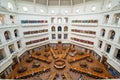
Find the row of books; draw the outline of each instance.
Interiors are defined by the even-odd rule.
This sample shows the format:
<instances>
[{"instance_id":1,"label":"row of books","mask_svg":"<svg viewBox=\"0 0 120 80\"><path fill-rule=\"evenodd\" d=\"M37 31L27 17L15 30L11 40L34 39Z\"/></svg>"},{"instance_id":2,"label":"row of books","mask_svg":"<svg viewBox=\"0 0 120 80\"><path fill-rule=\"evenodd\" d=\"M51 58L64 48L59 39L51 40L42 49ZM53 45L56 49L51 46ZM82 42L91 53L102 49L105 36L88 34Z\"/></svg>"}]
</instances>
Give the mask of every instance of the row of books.
<instances>
[{"instance_id":1,"label":"row of books","mask_svg":"<svg viewBox=\"0 0 120 80\"><path fill-rule=\"evenodd\" d=\"M93 19L89 20L72 20L72 23L98 23L98 20L94 20Z\"/></svg>"},{"instance_id":2,"label":"row of books","mask_svg":"<svg viewBox=\"0 0 120 80\"><path fill-rule=\"evenodd\" d=\"M28 24L31 23L29 24L33 23L31 24L36 23L48 23L48 21L46 20L21 20L21 24Z\"/></svg>"},{"instance_id":3,"label":"row of books","mask_svg":"<svg viewBox=\"0 0 120 80\"><path fill-rule=\"evenodd\" d=\"M83 30L71 29L72 32L75 32L88 34L94 34L95 36L96 32L95 31L85 30Z\"/></svg>"},{"instance_id":4,"label":"row of books","mask_svg":"<svg viewBox=\"0 0 120 80\"><path fill-rule=\"evenodd\" d=\"M83 24L85 25L81 24L83 25L78 24L76 25L77 24L71 26L83 27L95 27L99 26L95 24L96 25L89 25Z\"/></svg>"},{"instance_id":5,"label":"row of books","mask_svg":"<svg viewBox=\"0 0 120 80\"><path fill-rule=\"evenodd\" d=\"M92 45L95 43L91 41L90 41L77 38L71 37L71 41L72 40L84 43Z\"/></svg>"},{"instance_id":6,"label":"row of books","mask_svg":"<svg viewBox=\"0 0 120 80\"><path fill-rule=\"evenodd\" d=\"M24 35L33 34L41 33L44 32L48 32L48 29L45 29L41 30L29 31L24 32Z\"/></svg>"},{"instance_id":7,"label":"row of books","mask_svg":"<svg viewBox=\"0 0 120 80\"><path fill-rule=\"evenodd\" d=\"M45 38L39 39L26 42L26 45L28 45L40 42L50 39L47 37Z\"/></svg>"}]
</instances>

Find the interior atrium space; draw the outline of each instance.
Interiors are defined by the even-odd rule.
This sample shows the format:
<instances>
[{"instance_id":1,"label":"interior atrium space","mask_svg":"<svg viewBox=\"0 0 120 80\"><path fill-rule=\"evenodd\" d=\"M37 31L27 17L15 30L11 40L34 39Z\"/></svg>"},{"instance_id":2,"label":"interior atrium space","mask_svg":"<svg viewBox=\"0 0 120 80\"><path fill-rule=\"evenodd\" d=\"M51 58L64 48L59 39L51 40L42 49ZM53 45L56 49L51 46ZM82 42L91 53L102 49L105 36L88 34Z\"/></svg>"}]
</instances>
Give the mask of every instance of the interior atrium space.
<instances>
[{"instance_id":1,"label":"interior atrium space","mask_svg":"<svg viewBox=\"0 0 120 80\"><path fill-rule=\"evenodd\" d=\"M0 80L7 79L11 79L15 80L19 79L32 80L98 80L112 80L110 79L116 80L120 80L120 0L0 0Z\"/></svg>"}]
</instances>

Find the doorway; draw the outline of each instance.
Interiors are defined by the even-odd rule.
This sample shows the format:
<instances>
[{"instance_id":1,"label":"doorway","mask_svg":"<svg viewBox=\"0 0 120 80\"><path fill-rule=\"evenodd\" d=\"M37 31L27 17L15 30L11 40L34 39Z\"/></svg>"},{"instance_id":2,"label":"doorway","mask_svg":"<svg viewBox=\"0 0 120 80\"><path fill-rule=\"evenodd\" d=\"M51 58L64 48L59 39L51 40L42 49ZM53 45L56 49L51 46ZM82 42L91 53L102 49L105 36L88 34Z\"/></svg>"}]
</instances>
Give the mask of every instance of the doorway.
<instances>
[{"instance_id":1,"label":"doorway","mask_svg":"<svg viewBox=\"0 0 120 80\"><path fill-rule=\"evenodd\" d=\"M107 68L108 67L107 62L107 58L104 56L102 56L102 62L101 60L102 64L105 64L103 65Z\"/></svg>"},{"instance_id":2,"label":"doorway","mask_svg":"<svg viewBox=\"0 0 120 80\"><path fill-rule=\"evenodd\" d=\"M15 69L13 68L17 65L15 64L18 64L18 60L16 55L15 57L13 57L12 61L13 59L13 64L12 69Z\"/></svg>"}]
</instances>

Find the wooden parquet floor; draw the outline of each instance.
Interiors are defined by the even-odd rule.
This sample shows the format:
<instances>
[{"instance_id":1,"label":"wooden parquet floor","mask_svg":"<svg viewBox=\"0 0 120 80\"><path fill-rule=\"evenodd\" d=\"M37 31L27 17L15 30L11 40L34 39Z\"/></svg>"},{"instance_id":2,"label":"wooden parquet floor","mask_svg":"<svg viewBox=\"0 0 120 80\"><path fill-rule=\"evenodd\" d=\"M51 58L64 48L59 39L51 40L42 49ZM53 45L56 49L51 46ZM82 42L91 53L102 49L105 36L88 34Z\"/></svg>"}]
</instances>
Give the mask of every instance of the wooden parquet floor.
<instances>
[{"instance_id":1,"label":"wooden parquet floor","mask_svg":"<svg viewBox=\"0 0 120 80\"><path fill-rule=\"evenodd\" d=\"M114 78L111 75L106 69L103 64L102 64L95 59L94 56L87 53L82 54L84 55L79 55L78 57L78 55L71 57L70 54L72 48L70 47L72 46L66 46L64 50L62 46L57 46L57 49L56 49L52 47L51 46L48 52L44 52L46 51L44 50L45 49L38 51L42 54L38 56L34 54L36 53L35 52L31 54L27 55L25 55L20 63L15 66L15 68L7 78L13 79L17 78L17 77L17 76L22 74L23 76L25 73L25 72L29 72L34 70L42 68L42 67L48 67L49 65L50 70L48 71L44 71L44 68L40 71L39 69L38 72L35 73L37 74L32 75L32 74L28 76L24 77L21 77L17 79L19 79L23 78L29 80L79 80L79 78L82 74L82 79L87 80L92 80L96 79L95 77L91 77L87 75L88 73L85 74L72 71L70 71L70 66L76 67L76 66L81 68L79 64L82 63L87 63L88 67L87 69L88 71L92 71L91 69L94 67L100 67L103 71L103 73L97 73L100 74L104 75L108 78ZM59 69L55 68L55 61L57 60L63 60L65 63L65 68L61 69ZM25 66L27 67L27 71L23 72L24 73L18 73L17 71L20 66ZM40 67L37 68L33 68L32 66L34 62L38 62L40 63ZM26 59L31 56L32 56L33 59L33 61L29 63L26 62ZM88 62L86 59L86 57L89 57L93 59L93 62ZM81 52L80 50L76 50L75 48L75 52ZM45 54L49 54L49 57L45 57ZM47 61L51 61L49 63L45 62ZM73 60L73 61L71 64L70 61ZM45 60L42 60L43 58ZM92 74L93 76L95 75L93 74ZM31 55L35 55L33 56ZM40 56L40 60L39 58ZM42 56L42 59L41 58ZM27 76L27 73L26 74Z\"/></svg>"}]
</instances>

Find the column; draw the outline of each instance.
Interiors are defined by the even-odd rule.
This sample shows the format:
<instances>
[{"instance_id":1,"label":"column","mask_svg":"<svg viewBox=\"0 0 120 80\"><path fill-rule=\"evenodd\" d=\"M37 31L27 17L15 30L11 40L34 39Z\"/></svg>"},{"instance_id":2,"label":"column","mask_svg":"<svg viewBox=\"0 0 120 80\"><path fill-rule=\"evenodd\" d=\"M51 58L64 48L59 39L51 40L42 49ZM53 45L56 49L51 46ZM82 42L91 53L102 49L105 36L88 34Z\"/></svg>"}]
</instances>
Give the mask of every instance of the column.
<instances>
[{"instance_id":1,"label":"column","mask_svg":"<svg viewBox=\"0 0 120 80\"><path fill-rule=\"evenodd\" d=\"M102 62L103 58L103 56L101 56L100 62Z\"/></svg>"},{"instance_id":2,"label":"column","mask_svg":"<svg viewBox=\"0 0 120 80\"><path fill-rule=\"evenodd\" d=\"M5 46L4 49L6 57L10 56L10 52L8 46Z\"/></svg>"},{"instance_id":3,"label":"column","mask_svg":"<svg viewBox=\"0 0 120 80\"><path fill-rule=\"evenodd\" d=\"M105 47L106 43L103 41L101 48L102 52L106 51L105 50Z\"/></svg>"},{"instance_id":4,"label":"column","mask_svg":"<svg viewBox=\"0 0 120 80\"><path fill-rule=\"evenodd\" d=\"M5 17L6 15L5 24L12 24L10 20L10 14L6 14Z\"/></svg>"},{"instance_id":5,"label":"column","mask_svg":"<svg viewBox=\"0 0 120 80\"><path fill-rule=\"evenodd\" d=\"M15 39L14 30L10 31L11 35L11 39Z\"/></svg>"},{"instance_id":6,"label":"column","mask_svg":"<svg viewBox=\"0 0 120 80\"><path fill-rule=\"evenodd\" d=\"M115 17L113 12L112 14L111 12L108 23L109 25L113 25L114 23L115 18L113 17Z\"/></svg>"},{"instance_id":7,"label":"column","mask_svg":"<svg viewBox=\"0 0 120 80\"><path fill-rule=\"evenodd\" d=\"M120 24L120 19L119 17L118 24L119 26Z\"/></svg>"},{"instance_id":8,"label":"column","mask_svg":"<svg viewBox=\"0 0 120 80\"><path fill-rule=\"evenodd\" d=\"M20 60L18 56L17 55L17 60L19 64L20 62Z\"/></svg>"},{"instance_id":9,"label":"column","mask_svg":"<svg viewBox=\"0 0 120 80\"><path fill-rule=\"evenodd\" d=\"M20 50L18 48L17 42L14 42L14 50L16 51Z\"/></svg>"},{"instance_id":10,"label":"column","mask_svg":"<svg viewBox=\"0 0 120 80\"><path fill-rule=\"evenodd\" d=\"M2 36L1 34L1 39L2 43L6 42L5 35L4 37L4 32L1 32Z\"/></svg>"},{"instance_id":11,"label":"column","mask_svg":"<svg viewBox=\"0 0 120 80\"><path fill-rule=\"evenodd\" d=\"M105 30L105 34L104 38L107 39L108 39L109 33L107 29L109 28L106 28Z\"/></svg>"},{"instance_id":12,"label":"column","mask_svg":"<svg viewBox=\"0 0 120 80\"><path fill-rule=\"evenodd\" d=\"M114 57L115 50L115 46L113 45L112 44L109 55L112 57Z\"/></svg>"},{"instance_id":13,"label":"column","mask_svg":"<svg viewBox=\"0 0 120 80\"><path fill-rule=\"evenodd\" d=\"M119 38L120 34L118 31L117 33L117 29L115 33L114 42L115 42L119 43L119 39L120 37Z\"/></svg>"}]
</instances>

